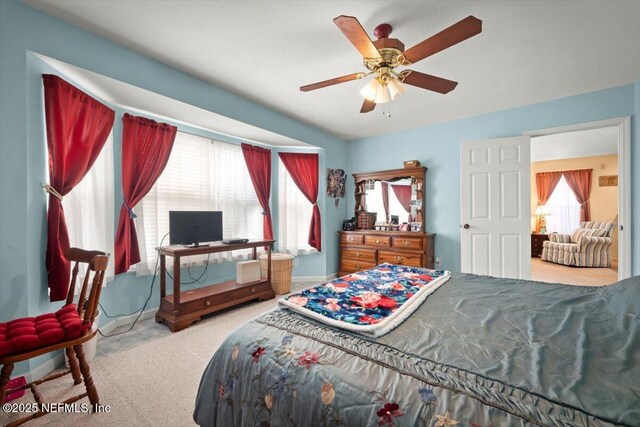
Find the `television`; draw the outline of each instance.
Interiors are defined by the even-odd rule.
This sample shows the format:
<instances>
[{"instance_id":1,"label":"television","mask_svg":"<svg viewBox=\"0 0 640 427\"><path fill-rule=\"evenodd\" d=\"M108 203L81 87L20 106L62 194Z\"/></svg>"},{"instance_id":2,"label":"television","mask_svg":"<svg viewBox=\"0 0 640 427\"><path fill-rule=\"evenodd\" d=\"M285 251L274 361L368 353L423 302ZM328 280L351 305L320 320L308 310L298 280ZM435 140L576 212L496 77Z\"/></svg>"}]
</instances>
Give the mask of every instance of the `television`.
<instances>
[{"instance_id":1,"label":"television","mask_svg":"<svg viewBox=\"0 0 640 427\"><path fill-rule=\"evenodd\" d=\"M170 245L181 244L199 246L203 242L208 242L219 241L223 239L223 223L221 211L169 211L169 223Z\"/></svg>"}]
</instances>

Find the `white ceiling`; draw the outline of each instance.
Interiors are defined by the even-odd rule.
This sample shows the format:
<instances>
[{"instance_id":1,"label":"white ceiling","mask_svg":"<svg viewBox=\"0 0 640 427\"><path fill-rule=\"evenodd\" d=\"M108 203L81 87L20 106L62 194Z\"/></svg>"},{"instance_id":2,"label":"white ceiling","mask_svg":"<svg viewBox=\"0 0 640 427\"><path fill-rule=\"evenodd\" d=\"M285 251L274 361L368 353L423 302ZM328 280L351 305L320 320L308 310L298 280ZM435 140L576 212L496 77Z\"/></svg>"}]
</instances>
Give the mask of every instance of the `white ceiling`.
<instances>
[{"instance_id":1,"label":"white ceiling","mask_svg":"<svg viewBox=\"0 0 640 427\"><path fill-rule=\"evenodd\" d=\"M632 0L580 1L476 1L472 2L434 1L181 1L112 0L23 0L28 4L174 67L348 140L391 132L635 82L640 79L640 2ZM404 42L407 48L469 15L483 19L483 33L414 65L413 69L458 81L459 85L453 92L443 95L410 87L405 95L391 104L392 118L383 118L379 113L359 114L362 99L358 92L365 82L355 81L307 93L299 92L298 86L363 70L361 57L331 21L340 14L357 16L370 35L378 24L386 22L394 26L393 36Z\"/></svg>"},{"instance_id":2,"label":"white ceiling","mask_svg":"<svg viewBox=\"0 0 640 427\"><path fill-rule=\"evenodd\" d=\"M617 154L618 134L618 127L604 128L580 131L567 132L537 137L531 139L531 162L540 161Z\"/></svg>"},{"instance_id":3,"label":"white ceiling","mask_svg":"<svg viewBox=\"0 0 640 427\"><path fill-rule=\"evenodd\" d=\"M224 135L250 142L281 147L291 147L310 146L303 142L250 125L150 91L56 60L42 55L36 54L39 59L47 63L78 84L112 106L124 108L142 114L149 114L193 127L211 131Z\"/></svg>"}]
</instances>

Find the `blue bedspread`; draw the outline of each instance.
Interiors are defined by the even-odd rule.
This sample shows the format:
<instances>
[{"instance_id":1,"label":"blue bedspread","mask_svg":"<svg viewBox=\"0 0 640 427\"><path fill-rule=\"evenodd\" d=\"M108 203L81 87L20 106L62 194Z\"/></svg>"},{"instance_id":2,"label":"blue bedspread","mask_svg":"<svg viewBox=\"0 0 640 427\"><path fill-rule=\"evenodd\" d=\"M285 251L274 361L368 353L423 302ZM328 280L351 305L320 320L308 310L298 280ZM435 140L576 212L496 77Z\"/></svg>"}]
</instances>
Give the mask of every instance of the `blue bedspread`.
<instances>
[{"instance_id":1,"label":"blue bedspread","mask_svg":"<svg viewBox=\"0 0 640 427\"><path fill-rule=\"evenodd\" d=\"M453 273L449 281L440 287L401 325L380 339L366 338L323 325L286 310L274 310L245 325L232 334L215 354L202 378L194 414L197 423L204 426L316 425L481 426L541 425L550 426L640 426L640 277L633 278L607 287L578 287Z\"/></svg>"}]
</instances>

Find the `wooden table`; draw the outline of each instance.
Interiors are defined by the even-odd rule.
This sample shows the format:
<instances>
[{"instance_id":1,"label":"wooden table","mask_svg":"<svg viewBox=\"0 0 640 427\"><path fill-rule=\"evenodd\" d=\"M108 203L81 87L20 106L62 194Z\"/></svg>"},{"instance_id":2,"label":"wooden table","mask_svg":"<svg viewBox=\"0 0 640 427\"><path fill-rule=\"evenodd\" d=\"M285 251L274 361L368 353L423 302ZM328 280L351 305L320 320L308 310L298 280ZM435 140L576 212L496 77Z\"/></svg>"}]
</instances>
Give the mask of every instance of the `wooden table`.
<instances>
[{"instance_id":1,"label":"wooden table","mask_svg":"<svg viewBox=\"0 0 640 427\"><path fill-rule=\"evenodd\" d=\"M173 333L186 328L207 314L245 302L255 299L265 300L274 298L275 294L271 286L271 253L274 240L260 240L239 244L224 244L220 242L214 242L210 246L188 247L181 245L176 245L157 248L160 258L160 306L156 314L156 322L166 324ZM258 247L267 247L268 264L267 277L254 282L240 284L233 280L215 284L187 291L181 291L180 274L180 259L187 256L204 255L246 249L252 249L253 260L257 259L257 251ZM173 257L173 293L168 295L166 291L166 256Z\"/></svg>"}]
</instances>

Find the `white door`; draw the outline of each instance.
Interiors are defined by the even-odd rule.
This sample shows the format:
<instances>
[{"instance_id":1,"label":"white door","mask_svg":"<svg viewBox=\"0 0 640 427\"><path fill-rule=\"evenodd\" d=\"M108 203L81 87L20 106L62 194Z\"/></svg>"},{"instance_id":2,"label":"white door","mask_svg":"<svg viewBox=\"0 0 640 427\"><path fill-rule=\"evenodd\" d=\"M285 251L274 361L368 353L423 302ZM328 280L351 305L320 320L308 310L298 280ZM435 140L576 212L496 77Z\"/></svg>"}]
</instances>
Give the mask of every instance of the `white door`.
<instances>
[{"instance_id":1,"label":"white door","mask_svg":"<svg viewBox=\"0 0 640 427\"><path fill-rule=\"evenodd\" d=\"M476 141L466 141L461 144L461 266L463 272L500 277L530 279L530 246L531 234L530 195L530 137L518 137Z\"/></svg>"}]
</instances>

